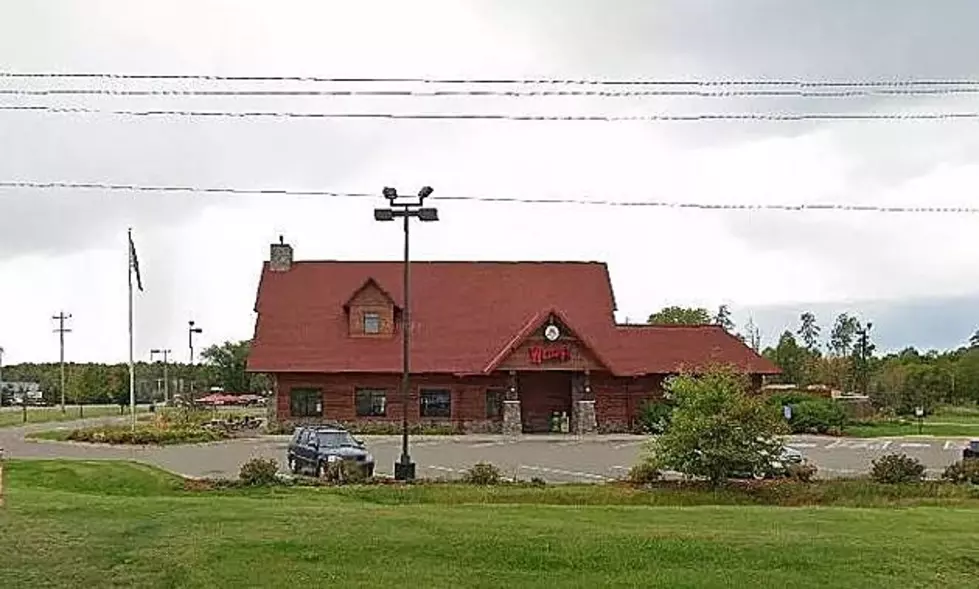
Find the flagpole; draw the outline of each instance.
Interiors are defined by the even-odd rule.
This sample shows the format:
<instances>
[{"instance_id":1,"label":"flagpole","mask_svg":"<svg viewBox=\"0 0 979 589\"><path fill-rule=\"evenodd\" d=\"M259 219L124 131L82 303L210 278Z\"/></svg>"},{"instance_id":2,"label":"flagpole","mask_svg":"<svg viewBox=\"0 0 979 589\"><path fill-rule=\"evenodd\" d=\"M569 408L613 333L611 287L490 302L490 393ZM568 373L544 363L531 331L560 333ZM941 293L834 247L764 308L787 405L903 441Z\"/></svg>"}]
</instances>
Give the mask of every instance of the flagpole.
<instances>
[{"instance_id":1,"label":"flagpole","mask_svg":"<svg viewBox=\"0 0 979 589\"><path fill-rule=\"evenodd\" d=\"M129 346L129 380L130 406L132 422L132 428L134 432L136 428L135 389L133 329L133 283L132 279L133 269L133 251L132 232L130 227L128 233L127 251L128 265L128 324Z\"/></svg>"}]
</instances>

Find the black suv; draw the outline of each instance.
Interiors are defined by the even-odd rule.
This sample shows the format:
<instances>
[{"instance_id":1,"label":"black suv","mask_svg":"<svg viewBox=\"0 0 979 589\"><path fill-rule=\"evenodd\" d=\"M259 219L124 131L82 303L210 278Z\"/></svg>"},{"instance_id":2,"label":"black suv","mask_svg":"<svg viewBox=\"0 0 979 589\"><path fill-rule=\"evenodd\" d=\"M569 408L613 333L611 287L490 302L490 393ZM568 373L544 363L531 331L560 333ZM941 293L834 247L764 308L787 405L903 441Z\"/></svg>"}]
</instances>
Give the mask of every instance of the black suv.
<instances>
[{"instance_id":1,"label":"black suv","mask_svg":"<svg viewBox=\"0 0 979 589\"><path fill-rule=\"evenodd\" d=\"M963 451L962 456L963 456L963 460L968 459L979 459L979 440L971 440L968 444Z\"/></svg>"},{"instance_id":2,"label":"black suv","mask_svg":"<svg viewBox=\"0 0 979 589\"><path fill-rule=\"evenodd\" d=\"M334 426L300 426L296 428L287 448L287 462L293 474L310 473L317 477L321 477L327 465L337 461L351 461L363 466L366 476L373 477L374 459L366 449L363 442L356 439L340 425Z\"/></svg>"}]
</instances>

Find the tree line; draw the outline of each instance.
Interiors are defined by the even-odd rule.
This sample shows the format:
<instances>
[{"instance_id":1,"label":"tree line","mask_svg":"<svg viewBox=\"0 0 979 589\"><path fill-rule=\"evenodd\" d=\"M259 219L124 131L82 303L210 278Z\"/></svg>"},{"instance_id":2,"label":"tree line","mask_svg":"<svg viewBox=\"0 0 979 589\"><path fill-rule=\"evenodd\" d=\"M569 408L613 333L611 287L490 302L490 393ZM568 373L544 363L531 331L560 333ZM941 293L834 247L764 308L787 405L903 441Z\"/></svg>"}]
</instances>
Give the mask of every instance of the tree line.
<instances>
[{"instance_id":1,"label":"tree line","mask_svg":"<svg viewBox=\"0 0 979 589\"><path fill-rule=\"evenodd\" d=\"M727 305L722 305L714 315L704 308L667 307L649 317L649 324L710 324L719 325L774 362L783 372L772 381L800 386L823 385L847 392L861 393L869 396L876 406L902 414L909 414L919 405L927 411L939 404L979 404L979 329L963 345L953 350L923 352L911 347L896 353L877 355L872 335L873 324L849 313L840 313L828 326L821 325L812 312L801 313L796 330L784 330L775 345L761 348L759 330L750 319L742 332L737 332Z\"/></svg>"},{"instance_id":2,"label":"tree line","mask_svg":"<svg viewBox=\"0 0 979 589\"><path fill-rule=\"evenodd\" d=\"M168 388L170 395L196 393L217 386L230 393L261 393L270 389L270 380L264 375L247 373L245 369L250 340L245 340L210 346L201 352L201 364L169 363L166 367L168 387L164 385L164 367L162 361L150 363L141 361L134 364L135 390L138 402L148 402L162 399L164 390ZM71 404L129 404L129 368L127 363L73 363L65 362L65 400ZM34 382L39 384L46 401L60 403L60 363L22 363L3 367L3 382ZM6 383L0 391L0 399L4 405L10 404L14 390Z\"/></svg>"}]
</instances>

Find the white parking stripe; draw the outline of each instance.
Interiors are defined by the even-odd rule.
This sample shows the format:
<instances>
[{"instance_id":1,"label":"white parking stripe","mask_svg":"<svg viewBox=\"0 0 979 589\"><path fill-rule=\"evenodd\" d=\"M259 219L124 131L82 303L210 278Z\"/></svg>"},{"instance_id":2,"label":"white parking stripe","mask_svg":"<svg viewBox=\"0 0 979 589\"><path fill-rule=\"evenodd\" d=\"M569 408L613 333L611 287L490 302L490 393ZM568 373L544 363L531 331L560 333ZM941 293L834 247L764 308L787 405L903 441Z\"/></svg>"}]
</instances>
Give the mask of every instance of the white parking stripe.
<instances>
[{"instance_id":1,"label":"white parking stripe","mask_svg":"<svg viewBox=\"0 0 979 589\"><path fill-rule=\"evenodd\" d=\"M818 446L818 444L812 443L805 443L799 442L801 443L790 443L789 446L795 448L814 448Z\"/></svg>"},{"instance_id":2,"label":"white parking stripe","mask_svg":"<svg viewBox=\"0 0 979 589\"><path fill-rule=\"evenodd\" d=\"M524 469L575 477L589 479L606 481L613 480L611 478L591 473L579 472L535 466L530 466L522 465L518 468Z\"/></svg>"},{"instance_id":3,"label":"white parking stripe","mask_svg":"<svg viewBox=\"0 0 979 589\"><path fill-rule=\"evenodd\" d=\"M882 450L886 450L891 444L892 442L888 440L889 441L884 441L881 448Z\"/></svg>"},{"instance_id":4,"label":"white parking stripe","mask_svg":"<svg viewBox=\"0 0 979 589\"><path fill-rule=\"evenodd\" d=\"M925 443L917 443L910 442L906 443L899 444L903 448L929 448L931 444Z\"/></svg>"},{"instance_id":5,"label":"white parking stripe","mask_svg":"<svg viewBox=\"0 0 979 589\"><path fill-rule=\"evenodd\" d=\"M954 449L954 443L951 441L946 441L944 445L943 450L947 450Z\"/></svg>"},{"instance_id":6,"label":"white parking stripe","mask_svg":"<svg viewBox=\"0 0 979 589\"><path fill-rule=\"evenodd\" d=\"M645 443L645 439L641 441L637 441L617 444L613 446L613 449L618 450L641 445Z\"/></svg>"}]
</instances>

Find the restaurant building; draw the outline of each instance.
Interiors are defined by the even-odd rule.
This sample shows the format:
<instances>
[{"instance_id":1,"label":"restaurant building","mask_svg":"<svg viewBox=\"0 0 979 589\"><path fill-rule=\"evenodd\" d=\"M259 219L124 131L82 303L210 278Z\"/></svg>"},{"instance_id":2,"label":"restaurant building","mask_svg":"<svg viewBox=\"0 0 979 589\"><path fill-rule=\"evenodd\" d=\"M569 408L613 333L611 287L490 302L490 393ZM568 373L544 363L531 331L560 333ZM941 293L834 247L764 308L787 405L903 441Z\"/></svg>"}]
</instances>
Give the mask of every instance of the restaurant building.
<instances>
[{"instance_id":1,"label":"restaurant building","mask_svg":"<svg viewBox=\"0 0 979 589\"><path fill-rule=\"evenodd\" d=\"M661 326L617 324L614 315L616 306L607 266L598 262L421 262L411 262L411 382L407 415L409 422L446 423L471 432L531 433L548 431L558 422L574 433L625 431L632 429L643 402L662 396L664 378L683 371L697 371L717 364L732 365L751 376L754 386L761 387L763 376L778 373L777 367L718 326ZM351 421L401 422L402 415L400 380L402 368L402 262L294 261L292 246L281 242L271 246L270 260L263 265L255 309L258 315L247 369L272 375L275 393L274 419L285 424Z\"/></svg>"}]
</instances>

